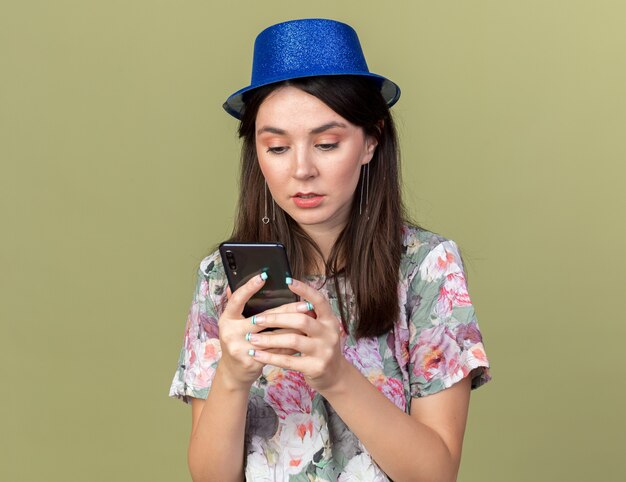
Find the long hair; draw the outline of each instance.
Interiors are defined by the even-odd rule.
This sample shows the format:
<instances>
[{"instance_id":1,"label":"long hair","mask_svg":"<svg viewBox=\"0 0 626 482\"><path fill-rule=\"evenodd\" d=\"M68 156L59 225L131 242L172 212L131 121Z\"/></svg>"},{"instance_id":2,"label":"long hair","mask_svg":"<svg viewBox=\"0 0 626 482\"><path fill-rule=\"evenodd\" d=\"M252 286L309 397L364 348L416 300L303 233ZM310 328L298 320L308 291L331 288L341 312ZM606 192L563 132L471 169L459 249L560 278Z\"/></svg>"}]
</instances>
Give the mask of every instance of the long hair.
<instances>
[{"instance_id":1,"label":"long hair","mask_svg":"<svg viewBox=\"0 0 626 482\"><path fill-rule=\"evenodd\" d=\"M290 216L277 206L266 206L265 183L258 162L255 143L255 123L258 110L265 98L275 89L284 86L292 86L316 97L349 122L362 128L366 136L372 136L379 142L369 165L369 176L361 175L354 196L347 224L337 239L325 264L326 281L332 281L336 289L341 319L345 330L349 329L348 315L339 285L342 273L354 293L356 304L355 336L359 337L381 336L392 328L399 314L398 297L399 268L402 251L402 227L407 218L401 198L398 141L393 119L376 83L370 79L353 76L326 76L291 80L254 90L245 100L245 110L239 128L239 137L243 139L242 150L238 209L231 240L250 242L279 242L285 245L294 277L300 279L314 269L311 260L323 257L319 247ZM270 221L267 225L261 222L267 210ZM361 193L367 193L367 205L363 200L361 208Z\"/></svg>"}]
</instances>

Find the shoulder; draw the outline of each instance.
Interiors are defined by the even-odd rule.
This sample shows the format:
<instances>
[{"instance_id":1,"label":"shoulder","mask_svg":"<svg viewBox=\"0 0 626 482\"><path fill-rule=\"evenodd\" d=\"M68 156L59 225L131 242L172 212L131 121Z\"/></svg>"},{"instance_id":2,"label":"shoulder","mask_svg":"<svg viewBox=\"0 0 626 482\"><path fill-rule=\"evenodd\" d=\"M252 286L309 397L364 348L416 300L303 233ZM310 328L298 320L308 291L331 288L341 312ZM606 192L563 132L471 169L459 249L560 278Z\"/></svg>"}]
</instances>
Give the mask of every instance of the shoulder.
<instances>
[{"instance_id":1,"label":"shoulder","mask_svg":"<svg viewBox=\"0 0 626 482\"><path fill-rule=\"evenodd\" d=\"M420 264L430 253L447 245L456 245L453 241L441 235L417 226L405 224L402 230L402 241L403 247L402 262L408 262Z\"/></svg>"},{"instance_id":2,"label":"shoulder","mask_svg":"<svg viewBox=\"0 0 626 482\"><path fill-rule=\"evenodd\" d=\"M227 281L219 251L214 252L203 258L200 262L197 272L197 281L196 294L199 300L212 300L214 304L219 305L223 302L223 298L226 292Z\"/></svg>"},{"instance_id":3,"label":"shoulder","mask_svg":"<svg viewBox=\"0 0 626 482\"><path fill-rule=\"evenodd\" d=\"M217 278L223 279L225 275L222 263L221 257L218 250L216 250L210 254L202 259L199 265L199 270L198 274L202 275L208 279L212 279Z\"/></svg>"},{"instance_id":4,"label":"shoulder","mask_svg":"<svg viewBox=\"0 0 626 482\"><path fill-rule=\"evenodd\" d=\"M461 256L457 244L452 240L434 232L415 226L404 224L402 234L403 252L401 262L401 274L406 278L412 278L419 271L423 278L432 278L435 271L447 271L455 267L462 269Z\"/></svg>"}]
</instances>

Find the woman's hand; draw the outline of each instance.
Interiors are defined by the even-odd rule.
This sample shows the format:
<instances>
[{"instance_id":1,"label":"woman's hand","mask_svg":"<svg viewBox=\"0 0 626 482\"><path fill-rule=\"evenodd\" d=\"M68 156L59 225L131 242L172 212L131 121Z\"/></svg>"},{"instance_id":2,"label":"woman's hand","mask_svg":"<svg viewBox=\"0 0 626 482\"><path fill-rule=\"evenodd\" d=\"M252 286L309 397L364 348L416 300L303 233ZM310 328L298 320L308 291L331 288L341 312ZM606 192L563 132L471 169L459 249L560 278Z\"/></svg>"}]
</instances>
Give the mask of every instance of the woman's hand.
<instances>
[{"instance_id":1,"label":"woman's hand","mask_svg":"<svg viewBox=\"0 0 626 482\"><path fill-rule=\"evenodd\" d=\"M222 315L218 321L220 341L222 353L218 367L232 388L248 390L253 382L261 375L262 369L265 364L255 359L252 355L255 349L248 339L268 327L258 325L253 322L254 317L244 318L242 314L245 305L250 298L263 287L265 281L260 275L254 277L232 294L227 286L227 296L228 302ZM266 311L261 315L293 312L298 310L307 311L309 315L315 316L306 303L291 303ZM298 350L277 347L277 348L267 350L271 353L291 356ZM303 334L298 330L293 328L275 329L274 334Z\"/></svg>"},{"instance_id":2,"label":"woman's hand","mask_svg":"<svg viewBox=\"0 0 626 482\"><path fill-rule=\"evenodd\" d=\"M232 389L248 390L252 384L261 374L264 363L252 356L254 352L252 345L246 339L248 333L258 333L263 327L253 324L251 318L244 318L242 314L246 302L258 291L262 288L266 281L258 274L231 294L227 292L228 301L224 310L218 321L220 343L222 352L218 367L222 373L225 382Z\"/></svg>"},{"instance_id":3,"label":"woman's hand","mask_svg":"<svg viewBox=\"0 0 626 482\"><path fill-rule=\"evenodd\" d=\"M296 302L283 305L265 311L263 314L270 313L277 313L299 311L306 312L309 316L316 317L315 312L310 307L310 305L309 305ZM291 355L298 353L298 352L292 349L284 348L276 348L267 350L271 353L277 353ZM275 333L301 333L300 331L292 328L278 328L274 330L269 330ZM229 301L232 293L228 285L226 288L226 296ZM267 328L260 328L261 330L265 330ZM252 317L248 319L252 322Z\"/></svg>"},{"instance_id":4,"label":"woman's hand","mask_svg":"<svg viewBox=\"0 0 626 482\"><path fill-rule=\"evenodd\" d=\"M305 301L284 306L276 310L270 310L256 317L256 326L262 329L270 327L295 329L296 333L267 332L251 334L250 341L255 351L253 358L259 362L301 372L311 387L320 392L332 389L339 381L345 369L347 362L342 353L342 325L333 312L328 302L320 292L294 279L289 289L313 305L312 307ZM272 352L278 349L286 349L300 352L301 356L294 356ZM314 313L310 312L313 307Z\"/></svg>"}]
</instances>

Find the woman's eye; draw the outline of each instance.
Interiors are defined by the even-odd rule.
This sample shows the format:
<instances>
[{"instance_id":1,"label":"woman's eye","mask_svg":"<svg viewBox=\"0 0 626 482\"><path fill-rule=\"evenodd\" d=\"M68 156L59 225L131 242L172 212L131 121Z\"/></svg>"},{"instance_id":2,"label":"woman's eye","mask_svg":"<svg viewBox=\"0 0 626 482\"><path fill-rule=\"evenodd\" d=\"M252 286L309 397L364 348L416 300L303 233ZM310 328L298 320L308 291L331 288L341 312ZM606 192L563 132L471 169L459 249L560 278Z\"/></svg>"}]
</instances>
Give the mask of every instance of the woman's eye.
<instances>
[{"instance_id":1,"label":"woman's eye","mask_svg":"<svg viewBox=\"0 0 626 482\"><path fill-rule=\"evenodd\" d=\"M277 147L268 147L267 152L275 154L281 154L285 152L288 148L285 146L281 146Z\"/></svg>"},{"instance_id":2,"label":"woman's eye","mask_svg":"<svg viewBox=\"0 0 626 482\"><path fill-rule=\"evenodd\" d=\"M338 143L326 143L324 144L317 144L316 147L321 150L324 151L329 151L334 149L338 147Z\"/></svg>"}]
</instances>

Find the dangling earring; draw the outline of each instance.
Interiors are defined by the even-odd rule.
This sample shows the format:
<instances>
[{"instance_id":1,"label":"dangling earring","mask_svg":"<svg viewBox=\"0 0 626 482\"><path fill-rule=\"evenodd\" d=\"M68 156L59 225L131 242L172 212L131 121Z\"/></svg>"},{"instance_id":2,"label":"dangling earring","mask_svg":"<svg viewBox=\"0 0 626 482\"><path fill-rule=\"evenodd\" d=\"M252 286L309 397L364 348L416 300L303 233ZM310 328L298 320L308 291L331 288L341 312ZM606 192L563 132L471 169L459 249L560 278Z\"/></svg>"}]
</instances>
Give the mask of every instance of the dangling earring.
<instances>
[{"instance_id":1,"label":"dangling earring","mask_svg":"<svg viewBox=\"0 0 626 482\"><path fill-rule=\"evenodd\" d=\"M369 161L366 165L366 209L367 209L369 198L369 168L370 164Z\"/></svg>"},{"instance_id":2,"label":"dangling earring","mask_svg":"<svg viewBox=\"0 0 626 482\"><path fill-rule=\"evenodd\" d=\"M269 219L267 215L267 183L268 182L264 181L264 211L265 215L262 219L263 224L267 224L269 223Z\"/></svg>"},{"instance_id":3,"label":"dangling earring","mask_svg":"<svg viewBox=\"0 0 626 482\"><path fill-rule=\"evenodd\" d=\"M268 217L267 206L267 183L268 182L264 181L264 216L262 219L263 224L268 224L270 220ZM273 197L272 198L272 215L273 213L272 221L276 222L275 221L275 203Z\"/></svg>"},{"instance_id":4,"label":"dangling earring","mask_svg":"<svg viewBox=\"0 0 626 482\"><path fill-rule=\"evenodd\" d=\"M362 215L363 193L365 188L365 209L367 210L368 203L369 197L369 162L363 167L362 174L363 172L363 177L361 185L360 197L359 208L359 214Z\"/></svg>"}]
</instances>

